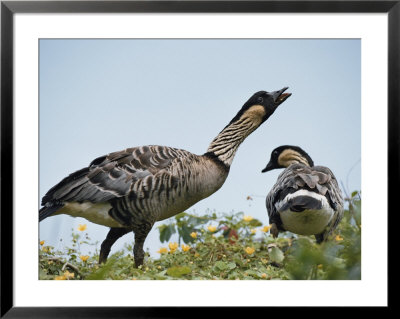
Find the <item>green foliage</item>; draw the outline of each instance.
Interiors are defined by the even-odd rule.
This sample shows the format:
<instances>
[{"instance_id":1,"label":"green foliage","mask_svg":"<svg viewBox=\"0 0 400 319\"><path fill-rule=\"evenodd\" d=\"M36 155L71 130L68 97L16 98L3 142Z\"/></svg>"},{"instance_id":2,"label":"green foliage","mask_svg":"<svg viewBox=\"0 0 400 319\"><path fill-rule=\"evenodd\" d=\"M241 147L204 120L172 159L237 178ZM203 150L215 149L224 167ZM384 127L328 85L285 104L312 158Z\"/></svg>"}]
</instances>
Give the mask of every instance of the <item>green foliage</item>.
<instances>
[{"instance_id":1,"label":"green foliage","mask_svg":"<svg viewBox=\"0 0 400 319\"><path fill-rule=\"evenodd\" d=\"M176 231L174 226L170 224L168 225L164 224L158 227L160 232L160 241L163 242L167 242Z\"/></svg>"},{"instance_id":2,"label":"green foliage","mask_svg":"<svg viewBox=\"0 0 400 319\"><path fill-rule=\"evenodd\" d=\"M175 266L168 268L166 272L169 276L175 277L179 277L178 278L182 276L190 273L191 272L191 268L187 266Z\"/></svg>"},{"instance_id":3,"label":"green foliage","mask_svg":"<svg viewBox=\"0 0 400 319\"><path fill-rule=\"evenodd\" d=\"M278 248L274 246L272 246L270 251L269 254L271 261L277 263L281 263L284 259L285 258L283 252Z\"/></svg>"},{"instance_id":4,"label":"green foliage","mask_svg":"<svg viewBox=\"0 0 400 319\"><path fill-rule=\"evenodd\" d=\"M216 214L211 215L197 216L189 214L184 212L179 214L174 217L175 221L168 224L164 224L158 227L160 234L160 239L161 243L168 242L171 237L174 233L178 232L179 237L178 241L180 242L182 238L184 243L191 243L195 240L189 235L194 232L200 231L202 225L207 223L212 220L216 220Z\"/></svg>"},{"instance_id":5,"label":"green foliage","mask_svg":"<svg viewBox=\"0 0 400 319\"><path fill-rule=\"evenodd\" d=\"M130 280L134 279L149 280L207 280L224 279L231 280L310 279L361 279L361 198L359 192L354 192L347 200L347 208L342 221L330 240L319 245L312 236L301 236L285 233L274 239L260 221L240 213L227 215L207 214L200 216L183 213L172 218L165 224L159 226L160 243L168 243L173 234L177 234L179 243L170 243L159 249L159 258L146 257L144 265L135 269L132 253L132 245L126 245L125 249L110 256L106 264L98 265L98 250L92 256L82 256L80 250L83 245L97 246L98 242L92 244L87 234L72 232L72 247L65 247L63 251L55 251L53 246L40 245L39 254L39 278L45 280L59 279L76 280Z\"/></svg>"},{"instance_id":6,"label":"green foliage","mask_svg":"<svg viewBox=\"0 0 400 319\"><path fill-rule=\"evenodd\" d=\"M290 275L290 279L335 279L348 280L361 279L361 197L359 192L353 192L350 198L346 199L349 208L344 211L344 216L335 233L330 241L325 242L320 245L316 245L314 241L307 237L298 238L294 243L288 253L285 266Z\"/></svg>"}]
</instances>

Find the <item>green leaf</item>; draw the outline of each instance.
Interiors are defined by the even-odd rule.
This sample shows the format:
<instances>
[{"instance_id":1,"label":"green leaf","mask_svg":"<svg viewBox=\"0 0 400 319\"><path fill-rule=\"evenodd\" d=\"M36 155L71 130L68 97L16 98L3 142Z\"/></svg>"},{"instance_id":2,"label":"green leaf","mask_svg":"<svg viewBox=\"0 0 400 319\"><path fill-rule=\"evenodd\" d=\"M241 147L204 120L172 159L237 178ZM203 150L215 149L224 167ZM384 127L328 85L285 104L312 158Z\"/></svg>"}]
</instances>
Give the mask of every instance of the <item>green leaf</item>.
<instances>
[{"instance_id":1,"label":"green leaf","mask_svg":"<svg viewBox=\"0 0 400 319\"><path fill-rule=\"evenodd\" d=\"M159 226L160 237L160 241L163 242L164 242L168 241L175 232L176 232L175 227L173 224L165 225L164 223L163 225Z\"/></svg>"},{"instance_id":2,"label":"green leaf","mask_svg":"<svg viewBox=\"0 0 400 319\"><path fill-rule=\"evenodd\" d=\"M167 273L169 276L176 277L180 277L183 275L188 274L191 272L191 268L187 266L174 266L167 269Z\"/></svg>"},{"instance_id":3,"label":"green leaf","mask_svg":"<svg viewBox=\"0 0 400 319\"><path fill-rule=\"evenodd\" d=\"M244 272L248 274L247 275L258 278L259 277L259 273L253 270L249 270L251 269L247 270Z\"/></svg>"},{"instance_id":4,"label":"green leaf","mask_svg":"<svg viewBox=\"0 0 400 319\"><path fill-rule=\"evenodd\" d=\"M185 244L190 243L194 241L194 240L190 235L190 233L195 229L191 228L190 228L184 224L183 224L181 228L178 229L179 234L182 238Z\"/></svg>"},{"instance_id":5,"label":"green leaf","mask_svg":"<svg viewBox=\"0 0 400 319\"><path fill-rule=\"evenodd\" d=\"M257 227L262 226L262 223L257 219L252 219L249 223L249 225L253 227Z\"/></svg>"},{"instance_id":6,"label":"green leaf","mask_svg":"<svg viewBox=\"0 0 400 319\"><path fill-rule=\"evenodd\" d=\"M240 266L238 267L243 267L243 263L241 259L242 258L236 258L238 257L234 258L235 263L238 265Z\"/></svg>"},{"instance_id":7,"label":"green leaf","mask_svg":"<svg viewBox=\"0 0 400 319\"><path fill-rule=\"evenodd\" d=\"M236 268L236 264L233 262L231 262L227 264L228 269L231 270L235 268Z\"/></svg>"},{"instance_id":8,"label":"green leaf","mask_svg":"<svg viewBox=\"0 0 400 319\"><path fill-rule=\"evenodd\" d=\"M215 267L222 271L228 269L228 267L226 263L222 261L218 261L215 263Z\"/></svg>"},{"instance_id":9,"label":"green leaf","mask_svg":"<svg viewBox=\"0 0 400 319\"><path fill-rule=\"evenodd\" d=\"M47 279L48 275L47 277L47 271L46 271L41 268L39 270L39 279Z\"/></svg>"},{"instance_id":10,"label":"green leaf","mask_svg":"<svg viewBox=\"0 0 400 319\"><path fill-rule=\"evenodd\" d=\"M188 220L187 223L189 225L196 226L207 223L210 219L209 218L193 216L191 215Z\"/></svg>"},{"instance_id":11,"label":"green leaf","mask_svg":"<svg viewBox=\"0 0 400 319\"><path fill-rule=\"evenodd\" d=\"M181 213L180 213L176 215L175 214L175 218L177 221L181 221L179 220L183 218L188 215L186 214L188 213L183 212Z\"/></svg>"},{"instance_id":12,"label":"green leaf","mask_svg":"<svg viewBox=\"0 0 400 319\"><path fill-rule=\"evenodd\" d=\"M273 246L270 251L269 254L271 261L275 262L280 263L284 260L284 255L282 251L278 248L274 246Z\"/></svg>"},{"instance_id":13,"label":"green leaf","mask_svg":"<svg viewBox=\"0 0 400 319\"><path fill-rule=\"evenodd\" d=\"M107 261L105 265L101 267L97 270L85 277L86 280L100 280L105 279L106 275L110 272L117 261L117 256L116 258L113 254Z\"/></svg>"}]
</instances>

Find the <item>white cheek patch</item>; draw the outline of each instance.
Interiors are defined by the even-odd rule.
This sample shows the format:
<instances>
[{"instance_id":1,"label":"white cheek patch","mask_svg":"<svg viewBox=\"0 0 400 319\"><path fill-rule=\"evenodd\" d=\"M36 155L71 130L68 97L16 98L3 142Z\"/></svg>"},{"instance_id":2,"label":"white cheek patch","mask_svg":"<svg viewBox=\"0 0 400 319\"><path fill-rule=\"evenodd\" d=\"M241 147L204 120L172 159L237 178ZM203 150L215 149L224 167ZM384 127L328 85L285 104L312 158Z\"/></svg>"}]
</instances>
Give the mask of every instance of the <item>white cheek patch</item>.
<instances>
[{"instance_id":1,"label":"white cheek patch","mask_svg":"<svg viewBox=\"0 0 400 319\"><path fill-rule=\"evenodd\" d=\"M330 206L325 196L305 190L300 190L294 193L289 194L281 201L276 203L275 206L280 215L282 221L283 227L287 230L300 235L313 235L322 233L330 222L335 212ZM308 196L318 200L321 202L321 209L311 209L300 212L294 212L289 209L281 210L289 201L298 196Z\"/></svg>"}]
</instances>

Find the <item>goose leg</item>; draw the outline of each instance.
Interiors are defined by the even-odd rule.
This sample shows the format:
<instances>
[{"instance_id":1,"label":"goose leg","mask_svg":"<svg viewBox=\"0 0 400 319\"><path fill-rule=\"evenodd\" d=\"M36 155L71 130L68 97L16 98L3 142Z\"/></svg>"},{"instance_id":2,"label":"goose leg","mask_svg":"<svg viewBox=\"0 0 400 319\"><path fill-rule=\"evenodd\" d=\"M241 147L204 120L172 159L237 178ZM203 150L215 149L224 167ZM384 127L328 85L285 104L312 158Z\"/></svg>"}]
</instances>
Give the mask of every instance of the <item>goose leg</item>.
<instances>
[{"instance_id":1,"label":"goose leg","mask_svg":"<svg viewBox=\"0 0 400 319\"><path fill-rule=\"evenodd\" d=\"M143 264L144 258L144 252L143 248L144 242L154 223L147 221L143 221L143 222L134 226L133 231L135 235L135 241L133 250L135 265L135 267L138 267Z\"/></svg>"},{"instance_id":2,"label":"goose leg","mask_svg":"<svg viewBox=\"0 0 400 319\"><path fill-rule=\"evenodd\" d=\"M279 231L277 226L274 222L273 224L272 222L270 232L273 236L275 238L277 238L279 233Z\"/></svg>"},{"instance_id":3,"label":"goose leg","mask_svg":"<svg viewBox=\"0 0 400 319\"><path fill-rule=\"evenodd\" d=\"M317 244L321 244L324 240L325 238L324 233L320 234L315 235L316 241Z\"/></svg>"},{"instance_id":4,"label":"goose leg","mask_svg":"<svg viewBox=\"0 0 400 319\"><path fill-rule=\"evenodd\" d=\"M112 245L121 237L127 233L131 231L131 229L123 228L111 228L107 235L106 239L102 242L99 257L99 263L105 263L110 252Z\"/></svg>"}]
</instances>

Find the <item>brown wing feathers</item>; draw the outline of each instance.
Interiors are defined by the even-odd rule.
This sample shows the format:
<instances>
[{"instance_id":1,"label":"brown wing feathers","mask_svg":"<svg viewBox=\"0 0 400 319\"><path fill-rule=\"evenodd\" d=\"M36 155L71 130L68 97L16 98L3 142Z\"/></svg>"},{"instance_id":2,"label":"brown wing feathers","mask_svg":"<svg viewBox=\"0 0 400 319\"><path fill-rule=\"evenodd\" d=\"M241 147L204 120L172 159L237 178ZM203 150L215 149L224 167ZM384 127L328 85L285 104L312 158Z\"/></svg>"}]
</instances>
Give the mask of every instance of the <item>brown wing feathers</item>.
<instances>
[{"instance_id":1,"label":"brown wing feathers","mask_svg":"<svg viewBox=\"0 0 400 319\"><path fill-rule=\"evenodd\" d=\"M167 180L167 184L172 182L170 174L166 170L172 162L177 158L191 153L182 150L158 146L146 146L142 147L129 148L123 151L111 153L105 156L99 157L92 161L89 166L71 174L49 190L42 200L44 207L40 216L44 219L63 206L64 202L78 201L76 202L89 201L94 203L108 201L112 199L125 196L131 192L137 192L136 196L142 197L146 192L150 190L154 183L158 183L162 180ZM156 174L159 178L154 181L152 181Z\"/></svg>"}]
</instances>

